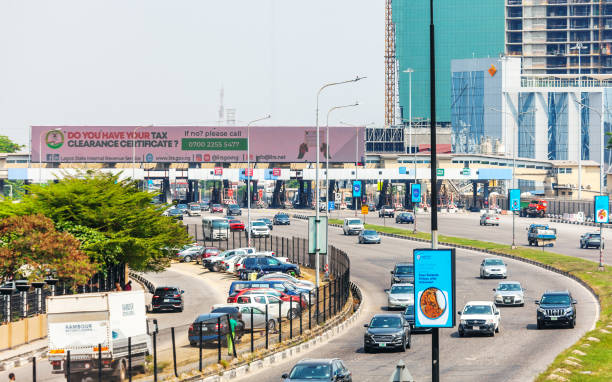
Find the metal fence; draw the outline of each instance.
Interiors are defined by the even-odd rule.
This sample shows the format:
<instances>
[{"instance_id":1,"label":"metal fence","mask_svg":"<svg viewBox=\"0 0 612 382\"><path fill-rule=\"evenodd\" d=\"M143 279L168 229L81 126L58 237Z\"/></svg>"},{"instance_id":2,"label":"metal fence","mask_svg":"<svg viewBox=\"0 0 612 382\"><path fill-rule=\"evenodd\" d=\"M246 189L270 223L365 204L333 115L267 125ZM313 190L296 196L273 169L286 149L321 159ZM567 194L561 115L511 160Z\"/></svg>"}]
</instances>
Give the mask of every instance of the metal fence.
<instances>
[{"instance_id":1,"label":"metal fence","mask_svg":"<svg viewBox=\"0 0 612 382\"><path fill-rule=\"evenodd\" d=\"M0 299L0 323L4 323L18 320L22 318L29 317L46 312L46 297L53 295L60 295L80 293L112 291L115 287L115 283L119 283L123 287L125 282L124 265L121 264L108 267L105 272L98 272L87 283L83 285L74 286L64 280L48 279L40 283L31 283L27 291L20 292L16 289L3 288L3 293Z\"/></svg>"}]
</instances>

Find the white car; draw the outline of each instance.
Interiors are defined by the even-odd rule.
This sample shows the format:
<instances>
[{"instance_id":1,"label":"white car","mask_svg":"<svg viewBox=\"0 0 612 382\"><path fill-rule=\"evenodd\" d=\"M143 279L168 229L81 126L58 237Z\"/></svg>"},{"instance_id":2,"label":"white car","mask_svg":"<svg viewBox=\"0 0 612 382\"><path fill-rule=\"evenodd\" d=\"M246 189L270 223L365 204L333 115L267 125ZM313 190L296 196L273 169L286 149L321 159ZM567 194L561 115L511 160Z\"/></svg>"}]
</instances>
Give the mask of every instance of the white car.
<instances>
[{"instance_id":1,"label":"white car","mask_svg":"<svg viewBox=\"0 0 612 382\"><path fill-rule=\"evenodd\" d=\"M213 305L211 310L213 311L217 310L217 312L221 311L225 308L238 308L241 315L241 319L244 323L244 329L249 330L253 327L253 329L265 329L266 323L265 307L262 308L261 304L251 304L246 303L244 304L228 303L226 304L219 304ZM269 308L267 325L269 330L274 330L276 326L276 320L278 316L277 308L275 313ZM253 319L251 323L251 310Z\"/></svg>"},{"instance_id":2,"label":"white car","mask_svg":"<svg viewBox=\"0 0 612 382\"><path fill-rule=\"evenodd\" d=\"M487 301L469 301L465 306L462 311L457 312L460 316L460 322L458 330L459 336L462 337L467 333L477 333L488 334L489 336L493 336L500 331L500 312L493 302Z\"/></svg>"},{"instance_id":3,"label":"white car","mask_svg":"<svg viewBox=\"0 0 612 382\"><path fill-rule=\"evenodd\" d=\"M253 221L249 227L247 228L247 232L249 233L251 237L266 237L270 236L270 230L266 222L262 221Z\"/></svg>"},{"instance_id":4,"label":"white car","mask_svg":"<svg viewBox=\"0 0 612 382\"><path fill-rule=\"evenodd\" d=\"M500 259L490 258L486 258L481 262L480 269L480 278L507 278L507 268L505 263Z\"/></svg>"},{"instance_id":5,"label":"white car","mask_svg":"<svg viewBox=\"0 0 612 382\"><path fill-rule=\"evenodd\" d=\"M392 285L388 292L388 310L399 308L405 309L409 305L414 305L414 285L407 283L397 283Z\"/></svg>"},{"instance_id":6,"label":"white car","mask_svg":"<svg viewBox=\"0 0 612 382\"><path fill-rule=\"evenodd\" d=\"M497 287L492 290L495 292L494 297L494 303L499 306L499 305L520 306L524 306L524 290L519 282L511 281L505 281L499 283Z\"/></svg>"},{"instance_id":7,"label":"white car","mask_svg":"<svg viewBox=\"0 0 612 382\"><path fill-rule=\"evenodd\" d=\"M304 289L312 290L315 288L315 284L307 280L301 280L290 275L284 273L276 272L272 273L266 274L259 278L261 280L286 280L292 282L297 288Z\"/></svg>"},{"instance_id":8,"label":"white car","mask_svg":"<svg viewBox=\"0 0 612 382\"><path fill-rule=\"evenodd\" d=\"M257 293L254 291L248 291L237 297L236 304L248 304L259 307L263 311L265 312L267 304L268 314L269 317L278 318L278 313L279 311L278 306L280 300L281 310L280 308L281 315L289 319L289 317L295 318L300 314L301 308L297 302L292 303L282 300L278 297L269 294L261 293Z\"/></svg>"},{"instance_id":9,"label":"white car","mask_svg":"<svg viewBox=\"0 0 612 382\"><path fill-rule=\"evenodd\" d=\"M343 231L344 235L352 235L356 234L357 235L361 233L364 229L364 228L363 224L361 220L357 218L345 218L343 222Z\"/></svg>"},{"instance_id":10,"label":"white car","mask_svg":"<svg viewBox=\"0 0 612 382\"><path fill-rule=\"evenodd\" d=\"M222 252L217 256L213 256L203 259L203 266L211 271L217 272L222 270L221 262L232 257L236 255L246 255L246 251L243 249L232 249L234 250L229 250Z\"/></svg>"}]
</instances>

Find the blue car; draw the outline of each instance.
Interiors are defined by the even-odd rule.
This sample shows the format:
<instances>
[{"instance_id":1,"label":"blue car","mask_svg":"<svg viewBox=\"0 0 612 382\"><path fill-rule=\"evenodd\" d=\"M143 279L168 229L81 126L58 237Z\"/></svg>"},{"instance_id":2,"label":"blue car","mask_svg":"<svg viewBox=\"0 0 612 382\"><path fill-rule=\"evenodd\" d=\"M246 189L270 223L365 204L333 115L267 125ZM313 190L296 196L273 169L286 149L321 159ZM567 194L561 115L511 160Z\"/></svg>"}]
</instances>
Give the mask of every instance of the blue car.
<instances>
[{"instance_id":1,"label":"blue car","mask_svg":"<svg viewBox=\"0 0 612 382\"><path fill-rule=\"evenodd\" d=\"M395 222L399 224L404 223L414 224L414 215L411 213L407 212L403 212L399 214L398 214L395 219Z\"/></svg>"},{"instance_id":2,"label":"blue car","mask_svg":"<svg viewBox=\"0 0 612 382\"><path fill-rule=\"evenodd\" d=\"M217 312L199 315L189 327L188 334L189 343L193 346L199 345L200 339L200 323L202 323L202 334L201 339L203 344L217 341L220 334L222 344L226 345L227 339L226 335L229 333L229 324L228 317L231 316L238 322L235 329L235 343L239 342L244 332L244 323L240 314L237 309L235 313Z\"/></svg>"},{"instance_id":3,"label":"blue car","mask_svg":"<svg viewBox=\"0 0 612 382\"><path fill-rule=\"evenodd\" d=\"M249 273L254 272L261 274L273 273L277 272L290 274L296 276L300 276L300 270L299 266L295 264L285 263L273 257L267 256L248 256L243 263L243 267L239 271L239 278L242 280L246 280Z\"/></svg>"}]
</instances>

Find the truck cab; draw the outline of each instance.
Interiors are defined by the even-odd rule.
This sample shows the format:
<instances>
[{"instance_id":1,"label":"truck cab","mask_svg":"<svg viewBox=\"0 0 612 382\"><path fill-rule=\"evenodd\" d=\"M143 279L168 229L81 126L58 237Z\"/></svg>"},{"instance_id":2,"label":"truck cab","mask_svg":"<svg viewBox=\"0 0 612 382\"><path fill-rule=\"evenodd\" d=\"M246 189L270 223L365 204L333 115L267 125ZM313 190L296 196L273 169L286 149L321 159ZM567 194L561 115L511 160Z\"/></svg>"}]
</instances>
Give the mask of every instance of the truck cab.
<instances>
[{"instance_id":1,"label":"truck cab","mask_svg":"<svg viewBox=\"0 0 612 382\"><path fill-rule=\"evenodd\" d=\"M527 206L521 209L520 214L523 217L544 217L547 211L547 200L535 199L529 202Z\"/></svg>"},{"instance_id":2,"label":"truck cab","mask_svg":"<svg viewBox=\"0 0 612 382\"><path fill-rule=\"evenodd\" d=\"M528 242L529 246L535 245L536 246L553 246L556 239L556 229L552 228L547 225L536 224L532 224L527 228L528 234Z\"/></svg>"}]
</instances>

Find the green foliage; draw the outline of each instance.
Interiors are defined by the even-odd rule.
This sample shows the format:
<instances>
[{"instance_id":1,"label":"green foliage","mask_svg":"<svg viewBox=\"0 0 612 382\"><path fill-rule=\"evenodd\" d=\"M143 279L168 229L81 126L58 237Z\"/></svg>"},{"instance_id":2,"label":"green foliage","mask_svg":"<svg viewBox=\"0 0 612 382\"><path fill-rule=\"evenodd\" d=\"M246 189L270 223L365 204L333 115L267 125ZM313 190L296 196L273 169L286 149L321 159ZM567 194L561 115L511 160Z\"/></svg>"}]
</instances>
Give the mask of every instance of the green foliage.
<instances>
[{"instance_id":1,"label":"green foliage","mask_svg":"<svg viewBox=\"0 0 612 382\"><path fill-rule=\"evenodd\" d=\"M9 137L4 135L0 135L0 152L5 153L13 153L19 151L22 147L23 149L24 145L20 145L16 143L13 142Z\"/></svg>"},{"instance_id":2,"label":"green foliage","mask_svg":"<svg viewBox=\"0 0 612 382\"><path fill-rule=\"evenodd\" d=\"M135 182L119 179L118 175L105 174L89 171L73 177L65 177L61 182L44 185L33 185L27 186L29 193L23 196L21 203L0 202L0 216L23 215L34 213L41 213L53 220L60 229L70 232L84 240L83 250L105 265L125 263L135 270L161 270L168 266L172 254L163 248L182 246L190 241L184 226L171 217L161 216L165 206L151 204L154 194L140 191Z\"/></svg>"},{"instance_id":3,"label":"green foliage","mask_svg":"<svg viewBox=\"0 0 612 382\"><path fill-rule=\"evenodd\" d=\"M95 272L96 268L85 253L79 249L80 243L75 237L66 232L58 232L50 219L41 215L28 215L24 216L12 216L0 220L0 279L13 277L34 280L41 280L53 270L59 278L72 280L78 284L85 283Z\"/></svg>"}]
</instances>

